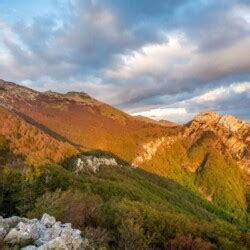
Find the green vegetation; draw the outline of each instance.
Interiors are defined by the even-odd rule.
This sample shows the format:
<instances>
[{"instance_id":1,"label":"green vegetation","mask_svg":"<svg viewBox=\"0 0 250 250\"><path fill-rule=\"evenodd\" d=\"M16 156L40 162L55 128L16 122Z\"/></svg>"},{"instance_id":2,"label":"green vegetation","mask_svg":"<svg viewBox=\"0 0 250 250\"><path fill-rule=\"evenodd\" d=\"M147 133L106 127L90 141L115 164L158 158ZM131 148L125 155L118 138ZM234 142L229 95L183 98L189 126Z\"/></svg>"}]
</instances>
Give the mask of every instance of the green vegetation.
<instances>
[{"instance_id":1,"label":"green vegetation","mask_svg":"<svg viewBox=\"0 0 250 250\"><path fill-rule=\"evenodd\" d=\"M247 249L247 234L243 224L239 224L230 216L217 207L199 197L174 181L151 174L139 169L134 169L127 167L103 167L100 172L95 175L86 174L79 176L58 165L48 165L39 169L35 168L14 169L10 168L2 168L0 175L1 194L0 205L0 212L7 216L15 214L32 217L41 216L44 212L48 212L62 222L71 222L76 227L82 230L85 235L99 247L127 249L147 249L151 248L170 249L185 249L200 245L200 249L213 249L217 246L221 249Z\"/></svg>"},{"instance_id":2,"label":"green vegetation","mask_svg":"<svg viewBox=\"0 0 250 250\"><path fill-rule=\"evenodd\" d=\"M10 149L9 150L9 145L6 139L4 139L6 138L0 135L0 157L3 156L4 156L9 153Z\"/></svg>"},{"instance_id":3,"label":"green vegetation","mask_svg":"<svg viewBox=\"0 0 250 250\"><path fill-rule=\"evenodd\" d=\"M227 161L219 154L213 151L213 152L209 151L206 162L204 162L204 166L202 166L197 176L196 182L198 186L202 186L207 194L212 196L213 203L216 204L229 213L236 219L243 221L246 219L246 212L247 208L246 199L246 191L244 186L243 178L238 166L232 161L228 160Z\"/></svg>"},{"instance_id":4,"label":"green vegetation","mask_svg":"<svg viewBox=\"0 0 250 250\"><path fill-rule=\"evenodd\" d=\"M159 175L167 177L176 181L186 187L192 190L195 190L194 180L195 174L184 168L188 162L188 157L186 152L186 148L179 142L177 140L171 147L167 148L163 147L159 149L154 157L149 161L145 163L144 169L150 172L155 173Z\"/></svg>"},{"instance_id":5,"label":"green vegetation","mask_svg":"<svg viewBox=\"0 0 250 250\"><path fill-rule=\"evenodd\" d=\"M204 143L202 145L195 145L189 150L186 149L187 147L184 142L176 141L171 147L159 149L155 156L149 161L145 163L144 169L151 172L171 179L179 183L190 190L202 196L215 205L219 207L232 217L233 220L237 220L243 223L247 220L247 215L246 188L244 182L244 178L241 171L235 162L222 156L218 151L211 146Z\"/></svg>"},{"instance_id":6,"label":"green vegetation","mask_svg":"<svg viewBox=\"0 0 250 250\"><path fill-rule=\"evenodd\" d=\"M6 164L7 159L9 155L10 151L9 143L8 142L5 138L5 137L0 135L0 166L4 164Z\"/></svg>"}]
</instances>

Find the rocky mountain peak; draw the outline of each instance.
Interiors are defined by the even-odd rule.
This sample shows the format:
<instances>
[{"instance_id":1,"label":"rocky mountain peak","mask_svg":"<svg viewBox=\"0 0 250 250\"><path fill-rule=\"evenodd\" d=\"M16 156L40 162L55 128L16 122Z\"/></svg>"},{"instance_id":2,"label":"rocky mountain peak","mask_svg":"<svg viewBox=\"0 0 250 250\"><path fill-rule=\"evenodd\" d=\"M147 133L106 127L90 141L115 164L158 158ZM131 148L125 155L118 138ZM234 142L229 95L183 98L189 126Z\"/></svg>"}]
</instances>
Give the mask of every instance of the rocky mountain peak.
<instances>
[{"instance_id":1,"label":"rocky mountain peak","mask_svg":"<svg viewBox=\"0 0 250 250\"><path fill-rule=\"evenodd\" d=\"M219 114L218 114L215 112L211 112L207 111L209 112L202 112L196 115L193 119L193 121L195 121L202 124L206 123L207 124L216 124L220 118Z\"/></svg>"},{"instance_id":2,"label":"rocky mountain peak","mask_svg":"<svg viewBox=\"0 0 250 250\"><path fill-rule=\"evenodd\" d=\"M94 103L95 103L96 105L97 101L86 93L84 92L80 92L70 91L72 92L67 92L67 93L63 95L63 97L69 100L72 100L76 102L81 103L87 104Z\"/></svg>"},{"instance_id":3,"label":"rocky mountain peak","mask_svg":"<svg viewBox=\"0 0 250 250\"><path fill-rule=\"evenodd\" d=\"M246 130L248 126L246 123L241 120L240 120L233 116L229 115L224 115L222 116L221 116L218 122L218 125L222 126L226 128L231 132L233 133L238 132L242 130Z\"/></svg>"},{"instance_id":4,"label":"rocky mountain peak","mask_svg":"<svg viewBox=\"0 0 250 250\"><path fill-rule=\"evenodd\" d=\"M39 92L33 90L23 86L18 85L14 83L5 81L4 80L0 80L0 105L9 108L13 102L15 100L32 101L36 99L36 98L39 94Z\"/></svg>"},{"instance_id":5,"label":"rocky mountain peak","mask_svg":"<svg viewBox=\"0 0 250 250\"><path fill-rule=\"evenodd\" d=\"M62 98L62 94L49 90L41 93L45 95L46 95L46 96L58 98Z\"/></svg>"},{"instance_id":6,"label":"rocky mountain peak","mask_svg":"<svg viewBox=\"0 0 250 250\"><path fill-rule=\"evenodd\" d=\"M197 123L201 125L212 126L214 126L226 129L229 133L235 133L239 132L245 134L249 128L249 125L245 122L231 115L219 115L218 113L214 112L202 112L193 118L192 123Z\"/></svg>"},{"instance_id":7,"label":"rocky mountain peak","mask_svg":"<svg viewBox=\"0 0 250 250\"><path fill-rule=\"evenodd\" d=\"M204 139L210 137L210 143L225 155L236 160L243 169L249 174L250 172L250 164L249 160L250 150L249 140L250 136L250 126L245 122L240 120L233 116L229 115L220 115L214 112L202 112L197 115L190 123L185 126L184 133L184 137L188 139L191 146ZM213 134L215 139L211 139ZM250 175L249 177L248 177L250 182Z\"/></svg>"},{"instance_id":8,"label":"rocky mountain peak","mask_svg":"<svg viewBox=\"0 0 250 250\"><path fill-rule=\"evenodd\" d=\"M71 92L67 92L65 95L65 96L74 97L87 98L91 98L87 93L83 92L69 91Z\"/></svg>"}]
</instances>

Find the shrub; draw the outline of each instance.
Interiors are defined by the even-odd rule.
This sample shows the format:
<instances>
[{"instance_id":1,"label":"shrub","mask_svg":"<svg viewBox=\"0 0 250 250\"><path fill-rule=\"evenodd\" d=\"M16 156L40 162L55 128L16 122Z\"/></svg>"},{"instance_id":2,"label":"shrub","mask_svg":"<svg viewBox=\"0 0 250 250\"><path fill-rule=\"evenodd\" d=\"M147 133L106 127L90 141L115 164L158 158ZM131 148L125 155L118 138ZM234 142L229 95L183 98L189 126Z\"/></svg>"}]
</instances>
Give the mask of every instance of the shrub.
<instances>
[{"instance_id":1,"label":"shrub","mask_svg":"<svg viewBox=\"0 0 250 250\"><path fill-rule=\"evenodd\" d=\"M10 151L9 145L7 141L4 136L0 135L0 158L2 155L2 157L9 153Z\"/></svg>"},{"instance_id":2,"label":"shrub","mask_svg":"<svg viewBox=\"0 0 250 250\"><path fill-rule=\"evenodd\" d=\"M74 190L70 190L63 192L59 190L53 193L48 192L38 199L35 206L35 209L31 212L29 214L30 217L34 216L36 217L40 216L45 212L46 212L54 216L59 220L63 222L71 222L74 227L84 230L88 226L96 227L101 224L102 216L101 208L102 206L102 199L97 195L90 193L85 193L78 191Z\"/></svg>"},{"instance_id":3,"label":"shrub","mask_svg":"<svg viewBox=\"0 0 250 250\"><path fill-rule=\"evenodd\" d=\"M19 203L21 197L20 197L19 193L22 186L22 184L23 180L22 180L20 172L14 169L6 168L2 168L0 172L0 214L4 216L10 216L15 215L19 213L17 204Z\"/></svg>"},{"instance_id":4,"label":"shrub","mask_svg":"<svg viewBox=\"0 0 250 250\"><path fill-rule=\"evenodd\" d=\"M165 249L174 250L212 250L217 249L215 245L202 239L198 238L194 239L190 236L180 236L173 239L172 239L168 242L167 243Z\"/></svg>"}]
</instances>

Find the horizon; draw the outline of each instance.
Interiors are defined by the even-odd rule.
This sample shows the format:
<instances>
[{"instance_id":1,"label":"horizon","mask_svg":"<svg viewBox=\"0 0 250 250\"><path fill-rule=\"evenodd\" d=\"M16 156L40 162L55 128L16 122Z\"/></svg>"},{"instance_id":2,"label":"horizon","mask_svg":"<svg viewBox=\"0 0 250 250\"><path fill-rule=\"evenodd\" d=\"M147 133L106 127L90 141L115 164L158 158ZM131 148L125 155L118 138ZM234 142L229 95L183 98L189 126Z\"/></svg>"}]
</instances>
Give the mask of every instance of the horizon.
<instances>
[{"instance_id":1,"label":"horizon","mask_svg":"<svg viewBox=\"0 0 250 250\"><path fill-rule=\"evenodd\" d=\"M50 90L61 93L72 91L83 91L95 98L133 115L141 115L158 120L164 119L183 124L190 120L197 113L208 110L222 114L230 114L248 122L250 121L250 61L246 52L250 49L250 2L243 0L212 0L164 1L156 3L148 0L131 1L91 0L43 0L21 2L17 0L3 0L0 4L2 11L0 15L0 78L40 91Z\"/></svg>"}]
</instances>

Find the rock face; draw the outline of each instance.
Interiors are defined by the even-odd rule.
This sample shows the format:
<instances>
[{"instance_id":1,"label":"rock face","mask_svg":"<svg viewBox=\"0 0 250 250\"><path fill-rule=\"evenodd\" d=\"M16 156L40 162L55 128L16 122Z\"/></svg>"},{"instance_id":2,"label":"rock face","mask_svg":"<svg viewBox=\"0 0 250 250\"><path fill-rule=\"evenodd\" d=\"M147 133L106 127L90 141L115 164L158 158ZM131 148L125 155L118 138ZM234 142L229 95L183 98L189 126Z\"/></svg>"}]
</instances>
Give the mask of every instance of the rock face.
<instances>
[{"instance_id":1,"label":"rock face","mask_svg":"<svg viewBox=\"0 0 250 250\"><path fill-rule=\"evenodd\" d=\"M249 141L250 137L250 125L232 116L228 115L223 115L221 116L214 112L203 112L199 114L185 127L183 136L190 139L188 140L192 143L195 143L209 133L214 135L214 145L218 147L222 152L224 154L235 159L238 163L247 173L249 179L250 169L250 145Z\"/></svg>"},{"instance_id":2,"label":"rock face","mask_svg":"<svg viewBox=\"0 0 250 250\"><path fill-rule=\"evenodd\" d=\"M9 247L17 247L17 249L31 250L35 249L44 250L48 250L52 249L56 250L63 249L76 250L85 249L88 245L88 240L83 238L81 235L81 231L76 229L72 229L71 225L70 223L64 224L60 222L56 222L55 218L45 213L41 219L42 220L35 219L29 220L25 218L15 217L8 218L4 219L0 216L0 241L4 242L4 246Z\"/></svg>"},{"instance_id":3,"label":"rock face","mask_svg":"<svg viewBox=\"0 0 250 250\"><path fill-rule=\"evenodd\" d=\"M229 115L223 115L221 116L214 112L201 112L193 119L192 123L197 123L201 125L206 125L206 127L217 127L217 129L223 129L227 130L228 133L233 134L238 134L241 138L245 136L245 135L249 133L249 125L233 116Z\"/></svg>"},{"instance_id":4,"label":"rock face","mask_svg":"<svg viewBox=\"0 0 250 250\"><path fill-rule=\"evenodd\" d=\"M17 85L13 83L9 83L9 81L7 85L6 82L2 80L0 80L0 105L7 108L11 110L12 108L12 101L13 99L30 100L35 100L35 98L39 95L34 91L27 89L29 88L23 87L17 87Z\"/></svg>"},{"instance_id":5,"label":"rock face","mask_svg":"<svg viewBox=\"0 0 250 250\"><path fill-rule=\"evenodd\" d=\"M154 141L149 142L143 145L143 151L141 155L137 156L133 163L135 166L143 164L144 161L149 161L154 156L158 149L166 140L166 138L162 137L163 138L159 138Z\"/></svg>"},{"instance_id":6,"label":"rock face","mask_svg":"<svg viewBox=\"0 0 250 250\"><path fill-rule=\"evenodd\" d=\"M76 174L85 173L97 173L99 170L101 166L118 166L118 164L114 158L95 157L93 156L80 156L76 161L74 165L75 165L75 172Z\"/></svg>"},{"instance_id":7,"label":"rock face","mask_svg":"<svg viewBox=\"0 0 250 250\"><path fill-rule=\"evenodd\" d=\"M143 166L144 163L151 160L156 154L158 150L158 149L163 148L168 149L166 148L171 147L171 145L177 141L178 137L179 136L171 135L173 136L169 136L158 138L142 145L142 149L141 150L138 154L136 158L133 160L132 164L134 167L138 167Z\"/></svg>"}]
</instances>

